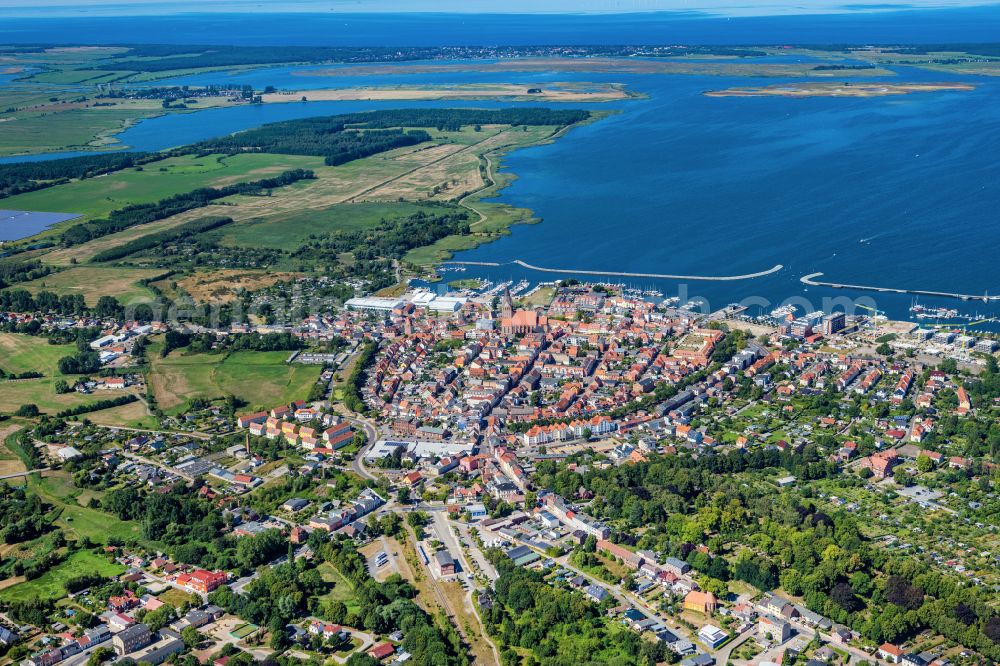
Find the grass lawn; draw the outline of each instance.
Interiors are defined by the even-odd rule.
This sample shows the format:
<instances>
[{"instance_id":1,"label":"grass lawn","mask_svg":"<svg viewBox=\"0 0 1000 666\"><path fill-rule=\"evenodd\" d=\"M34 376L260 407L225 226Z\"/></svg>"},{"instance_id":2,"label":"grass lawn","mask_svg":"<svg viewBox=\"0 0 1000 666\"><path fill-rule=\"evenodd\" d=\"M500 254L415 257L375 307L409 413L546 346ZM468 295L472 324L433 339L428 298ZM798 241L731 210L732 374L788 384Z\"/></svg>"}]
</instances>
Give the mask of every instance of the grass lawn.
<instances>
[{"instance_id":1,"label":"grass lawn","mask_svg":"<svg viewBox=\"0 0 1000 666\"><path fill-rule=\"evenodd\" d=\"M123 395L123 391L108 391L100 396L86 395L77 393L57 394L53 385L61 378L72 384L76 376L60 375L57 366L60 358L76 353L75 345L50 345L45 338L16 334L0 333L0 367L9 372L22 372L34 370L44 374L44 378L13 381L0 381L0 412L13 413L22 405L30 403L36 404L42 412L54 413L73 406L95 402L101 399Z\"/></svg>"},{"instance_id":2,"label":"grass lawn","mask_svg":"<svg viewBox=\"0 0 1000 666\"><path fill-rule=\"evenodd\" d=\"M104 176L75 181L46 189L10 197L4 200L4 208L15 210L80 213L89 218L103 216L111 211L131 204L152 202L202 187L216 187L271 177L290 169L322 166L322 158L302 156L259 154L242 154L232 156L212 155L200 157L188 155L169 158L141 166L142 170L126 169Z\"/></svg>"},{"instance_id":3,"label":"grass lawn","mask_svg":"<svg viewBox=\"0 0 1000 666\"><path fill-rule=\"evenodd\" d=\"M75 266L65 270L28 282L18 284L17 287L26 289L34 294L44 290L60 295L82 294L88 305L94 306L101 296L108 295L116 297L122 305L127 305L134 302L152 301L154 293L136 283L141 280L166 273L165 269L158 269L99 266Z\"/></svg>"},{"instance_id":4,"label":"grass lawn","mask_svg":"<svg viewBox=\"0 0 1000 666\"><path fill-rule=\"evenodd\" d=\"M308 210L287 214L267 216L224 228L219 231L223 245L294 250L307 241L310 235L319 235L338 230L351 232L375 227L381 219L395 219L415 214L423 210L429 214L442 208L406 202L367 202L338 204L322 209Z\"/></svg>"},{"instance_id":5,"label":"grass lawn","mask_svg":"<svg viewBox=\"0 0 1000 666\"><path fill-rule=\"evenodd\" d=\"M7 333L0 333L0 367L9 372L20 373L35 370L48 375L58 373L57 364L60 359L75 352L75 345L50 345L46 338Z\"/></svg>"},{"instance_id":6,"label":"grass lawn","mask_svg":"<svg viewBox=\"0 0 1000 666\"><path fill-rule=\"evenodd\" d=\"M519 299L526 307L547 306L551 303L555 295L555 288L551 287L542 287L526 298Z\"/></svg>"},{"instance_id":7,"label":"grass lawn","mask_svg":"<svg viewBox=\"0 0 1000 666\"><path fill-rule=\"evenodd\" d=\"M361 607L356 599L354 589L349 582L333 565L328 562L324 562L317 568L321 576L324 581L333 584L331 591L321 597L321 599L331 601L339 601L343 602L349 611L357 610Z\"/></svg>"},{"instance_id":8,"label":"grass lawn","mask_svg":"<svg viewBox=\"0 0 1000 666\"><path fill-rule=\"evenodd\" d=\"M109 536L113 536L123 540L141 537L140 525L133 521L123 521L114 516L97 509L93 509L80 505L91 497L97 497L94 493L76 488L69 473L60 471L53 471L29 476L29 487L47 501L61 511L55 522L70 538L79 538L86 537L97 543L106 543Z\"/></svg>"},{"instance_id":9,"label":"grass lawn","mask_svg":"<svg viewBox=\"0 0 1000 666\"><path fill-rule=\"evenodd\" d=\"M159 425L157 419L149 414L145 405L141 400L126 405L89 413L86 416L91 422L102 425L139 428L146 429L155 429Z\"/></svg>"},{"instance_id":10,"label":"grass lawn","mask_svg":"<svg viewBox=\"0 0 1000 666\"><path fill-rule=\"evenodd\" d=\"M183 605L185 601L191 602L196 605L201 604L197 595L190 594L176 588L169 588L157 596L158 600L177 608Z\"/></svg>"},{"instance_id":11,"label":"grass lawn","mask_svg":"<svg viewBox=\"0 0 1000 666\"><path fill-rule=\"evenodd\" d=\"M79 551L69 556L66 560L36 579L18 584L0 591L0 600L4 601L60 598L66 594L65 582L80 575L97 573L103 576L113 576L124 572L125 568L115 563L109 562L104 556L88 551Z\"/></svg>"},{"instance_id":12,"label":"grass lawn","mask_svg":"<svg viewBox=\"0 0 1000 666\"><path fill-rule=\"evenodd\" d=\"M23 471L27 468L24 463L18 455L6 445L5 441L22 427L20 423L14 423L7 421L0 425L0 475L7 475Z\"/></svg>"},{"instance_id":13,"label":"grass lawn","mask_svg":"<svg viewBox=\"0 0 1000 666\"><path fill-rule=\"evenodd\" d=\"M317 366L289 365L285 363L290 352L238 352L230 354L187 354L177 351L164 359L151 349L152 368L149 381L159 406L166 411L177 411L194 398L215 399L231 393L249 403L247 409L267 408L305 398L311 385L318 379L321 369Z\"/></svg>"}]
</instances>

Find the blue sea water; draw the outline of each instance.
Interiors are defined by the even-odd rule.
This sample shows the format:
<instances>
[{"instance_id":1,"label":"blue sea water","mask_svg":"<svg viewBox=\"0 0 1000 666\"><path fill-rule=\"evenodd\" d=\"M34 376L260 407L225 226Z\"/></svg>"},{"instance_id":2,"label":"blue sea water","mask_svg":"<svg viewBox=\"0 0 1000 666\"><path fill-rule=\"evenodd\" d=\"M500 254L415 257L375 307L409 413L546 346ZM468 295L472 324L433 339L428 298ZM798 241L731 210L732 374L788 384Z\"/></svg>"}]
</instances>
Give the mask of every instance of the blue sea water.
<instances>
[{"instance_id":1,"label":"blue sea water","mask_svg":"<svg viewBox=\"0 0 1000 666\"><path fill-rule=\"evenodd\" d=\"M993 155L1000 147L1000 118L996 113L1000 86L992 80L976 80L977 90L874 98L713 98L702 95L704 88L774 83L770 81L722 80L682 77L649 77L635 83L650 99L627 105L620 114L572 131L554 144L513 152L504 165L519 177L497 200L534 210L543 223L514 228L510 236L458 256L460 260L502 262L518 259L543 267L693 275L751 274L782 263L782 272L746 282L688 282L683 298L702 296L714 307L758 296L775 305L788 296L804 296L814 309L823 309L822 297L844 295L836 290L802 287L799 277L821 271L833 282L978 294L1000 292L995 252L1000 236L994 213L1000 190ZM554 279L507 264L501 268L472 270L467 274L502 279ZM881 307L900 317L910 304L911 296L867 293ZM677 282L632 279L636 286L652 286L676 296ZM927 77L907 72L908 81Z\"/></svg>"},{"instance_id":2,"label":"blue sea water","mask_svg":"<svg viewBox=\"0 0 1000 666\"><path fill-rule=\"evenodd\" d=\"M664 12L586 15L409 13L405 14L332 12L320 14L180 14L171 16L39 18L6 17L0 25L0 43L68 43L109 44L136 43L264 45L427 46L445 45L634 44L777 44L990 42L1000 33L1000 14L995 6L951 9L861 12L821 15L800 15L720 18L695 12Z\"/></svg>"},{"instance_id":3,"label":"blue sea water","mask_svg":"<svg viewBox=\"0 0 1000 666\"><path fill-rule=\"evenodd\" d=\"M799 277L822 270L826 281L977 294L1000 293L1000 276L994 260L1000 237L995 211L1000 192L995 159L1000 150L1000 81L989 77L954 77L900 66L893 81L963 80L976 84L976 90L867 98L711 98L701 94L709 89L782 83L781 79L586 73L402 73L388 77L324 77L309 74L318 68L286 67L178 78L176 84L232 82L302 89L333 86L420 83L611 81L624 83L647 98L590 106L618 113L570 132L555 143L510 153L503 166L519 177L496 200L534 210L543 223L513 227L510 236L457 256L463 260L504 263L500 268L471 269L463 275L505 279L551 280L561 276L535 272L507 263L516 258L544 267L651 273L722 275L753 273L782 263L783 271L754 280L734 282L623 281L687 298L703 297L713 309L734 301L757 302L765 312L792 296L803 309L829 309L823 298L864 296L894 317L904 317L912 298L901 294L842 291L801 285ZM137 150L157 150L278 120L401 106L503 106L486 102L366 102L361 101L248 106L161 117L139 123L119 136L122 143ZM956 306L966 312L996 310L996 305L921 298L922 303ZM922 41L940 41L946 34L925 24ZM907 35L905 27L879 26L894 34ZM838 35L835 22L827 36ZM731 43L751 41L726 37Z\"/></svg>"}]
</instances>

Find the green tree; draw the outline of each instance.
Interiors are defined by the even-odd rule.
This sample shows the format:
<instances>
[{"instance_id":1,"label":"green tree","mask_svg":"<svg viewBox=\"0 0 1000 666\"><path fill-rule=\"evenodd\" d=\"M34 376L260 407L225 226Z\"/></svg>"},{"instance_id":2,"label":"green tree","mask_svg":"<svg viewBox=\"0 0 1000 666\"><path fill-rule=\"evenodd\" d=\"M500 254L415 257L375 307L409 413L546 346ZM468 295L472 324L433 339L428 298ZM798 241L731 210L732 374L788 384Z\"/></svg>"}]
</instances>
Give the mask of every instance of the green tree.
<instances>
[{"instance_id":1,"label":"green tree","mask_svg":"<svg viewBox=\"0 0 1000 666\"><path fill-rule=\"evenodd\" d=\"M187 626L181 632L181 638L187 648L194 649L200 642L202 637L199 631L193 626Z\"/></svg>"}]
</instances>

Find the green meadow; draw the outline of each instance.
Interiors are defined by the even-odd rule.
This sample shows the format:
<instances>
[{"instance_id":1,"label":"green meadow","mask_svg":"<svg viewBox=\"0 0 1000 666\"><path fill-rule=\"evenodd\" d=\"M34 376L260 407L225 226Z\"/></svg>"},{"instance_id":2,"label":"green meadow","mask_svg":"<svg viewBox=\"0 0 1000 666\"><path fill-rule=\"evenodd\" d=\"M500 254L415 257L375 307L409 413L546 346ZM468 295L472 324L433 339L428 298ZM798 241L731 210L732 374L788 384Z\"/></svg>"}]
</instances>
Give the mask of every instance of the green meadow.
<instances>
[{"instance_id":1,"label":"green meadow","mask_svg":"<svg viewBox=\"0 0 1000 666\"><path fill-rule=\"evenodd\" d=\"M194 398L217 399L231 394L247 402L249 408L266 408L304 398L322 370L316 366L291 365L284 363L291 352L237 352L229 354L194 354L182 352L174 352L162 359L151 347L149 354L152 367L149 378L158 406L168 412L179 412Z\"/></svg>"},{"instance_id":2,"label":"green meadow","mask_svg":"<svg viewBox=\"0 0 1000 666\"><path fill-rule=\"evenodd\" d=\"M53 600L66 596L65 583L78 576L95 573L109 577L123 573L125 568L94 552L81 550L72 554L65 560L36 579L23 582L0 591L0 600L8 602L18 600Z\"/></svg>"}]
</instances>

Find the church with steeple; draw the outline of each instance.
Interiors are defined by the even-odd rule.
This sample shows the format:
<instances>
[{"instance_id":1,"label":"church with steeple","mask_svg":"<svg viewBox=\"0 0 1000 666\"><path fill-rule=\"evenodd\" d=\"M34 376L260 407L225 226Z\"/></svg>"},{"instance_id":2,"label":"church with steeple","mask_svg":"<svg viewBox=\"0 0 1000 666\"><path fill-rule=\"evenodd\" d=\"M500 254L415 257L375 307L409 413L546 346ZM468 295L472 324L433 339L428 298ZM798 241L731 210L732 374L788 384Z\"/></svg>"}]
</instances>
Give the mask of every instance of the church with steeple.
<instances>
[{"instance_id":1,"label":"church with steeple","mask_svg":"<svg viewBox=\"0 0 1000 666\"><path fill-rule=\"evenodd\" d=\"M507 335L523 335L531 333L545 333L548 329L548 318L533 310L526 310L520 309L515 312L512 298L508 288L505 288L500 302L501 331Z\"/></svg>"}]
</instances>

